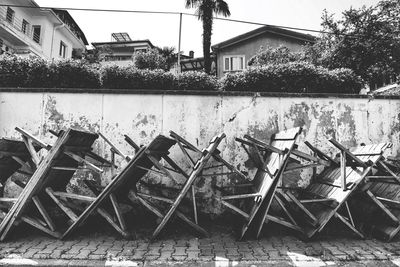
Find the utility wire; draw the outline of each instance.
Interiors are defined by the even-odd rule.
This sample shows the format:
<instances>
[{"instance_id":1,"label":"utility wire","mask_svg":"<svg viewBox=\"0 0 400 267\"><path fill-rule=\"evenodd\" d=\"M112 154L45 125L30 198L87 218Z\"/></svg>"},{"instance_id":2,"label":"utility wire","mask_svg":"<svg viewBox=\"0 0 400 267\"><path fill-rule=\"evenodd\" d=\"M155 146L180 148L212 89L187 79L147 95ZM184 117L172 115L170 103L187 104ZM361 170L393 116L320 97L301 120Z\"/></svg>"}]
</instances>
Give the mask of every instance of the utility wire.
<instances>
[{"instance_id":1,"label":"utility wire","mask_svg":"<svg viewBox=\"0 0 400 267\"><path fill-rule=\"evenodd\" d=\"M54 9L74 11L104 12L128 13L162 14L173 15L181 15L179 14L190 16L198 17L198 15L190 13L183 12L163 11L157 11L135 10L113 9L104 9L86 8L58 7L40 6L42 7L36 6L12 5L13 4L0 4L0 6L9 7L29 8L36 9ZM318 33L333 34L330 32L310 29L300 28L285 26L268 24L256 22L247 21L243 20L232 19L217 17L213 17L213 19L233 22L242 23L261 26L267 26L285 29L296 30L310 32ZM348 35L347 33L342 35Z\"/></svg>"},{"instance_id":2,"label":"utility wire","mask_svg":"<svg viewBox=\"0 0 400 267\"><path fill-rule=\"evenodd\" d=\"M32 8L30 9L54 9L63 10L78 11L101 12L105 12L128 13L134 13L155 14L178 15L182 14L183 15L198 17L198 15L190 13L183 12L163 11L156 11L136 10L114 9L107 9L85 8L62 7L36 6L15 5L11 4L0 4L0 6L7 7ZM232 19L219 17L213 17L213 19L232 22L248 24L253 25L274 27L284 29L301 31L308 32L327 34L333 34L346 36L351 37L362 37L362 34L356 34L358 35L353 34L339 33L338 32L334 33L325 31L294 27L277 25L255 22L243 20Z\"/></svg>"}]
</instances>

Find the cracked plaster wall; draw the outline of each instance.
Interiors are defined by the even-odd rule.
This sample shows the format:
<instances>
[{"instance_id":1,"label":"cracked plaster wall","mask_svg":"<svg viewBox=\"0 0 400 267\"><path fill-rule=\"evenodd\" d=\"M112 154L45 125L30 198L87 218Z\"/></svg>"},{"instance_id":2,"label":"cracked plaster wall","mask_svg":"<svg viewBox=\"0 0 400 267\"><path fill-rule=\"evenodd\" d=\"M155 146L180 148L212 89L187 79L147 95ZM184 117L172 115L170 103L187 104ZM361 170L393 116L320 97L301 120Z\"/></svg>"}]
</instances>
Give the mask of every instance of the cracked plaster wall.
<instances>
[{"instance_id":1,"label":"cracked plaster wall","mask_svg":"<svg viewBox=\"0 0 400 267\"><path fill-rule=\"evenodd\" d=\"M51 129L56 131L70 126L81 127L95 132L100 131L126 154L133 154L133 150L124 140L124 134L128 135L139 144L147 144L158 134L168 135L169 130L173 130L200 148L204 148L212 137L221 132L225 132L227 136L220 148L225 159L252 177L255 171L253 163L235 141L235 137L241 137L246 133L262 140L268 141L271 135L278 131L297 126L303 127L303 132L300 137L299 149L308 152L302 141L306 140L333 156L337 151L326 141L332 136L349 148L362 143L383 142L393 142L393 147L387 152L397 157L400 152L400 100L376 99L375 100L352 98L303 98L244 96L207 96L185 95L149 95L42 93L0 93L0 137L20 137L14 129L17 125L49 143L53 143L56 139L47 131ZM198 195L200 210L209 214L219 214L224 210L213 198L214 193L213 186L237 182L237 176L222 177L208 177L197 180ZM82 179L96 179L104 185L108 183L110 173L106 172L103 176L87 171L80 171L74 179L68 190L79 192L85 192ZM291 185L307 186L309 173L293 173L284 177L284 183ZM173 181L153 175L149 178L151 182L172 186L178 186L184 182L184 177L178 177ZM110 159L109 147L100 139L95 142L94 151ZM172 148L171 155L184 169L188 169L189 165L177 148ZM18 188L10 181L6 191L9 195L18 194ZM125 165L121 158L117 157L118 164Z\"/></svg>"}]
</instances>

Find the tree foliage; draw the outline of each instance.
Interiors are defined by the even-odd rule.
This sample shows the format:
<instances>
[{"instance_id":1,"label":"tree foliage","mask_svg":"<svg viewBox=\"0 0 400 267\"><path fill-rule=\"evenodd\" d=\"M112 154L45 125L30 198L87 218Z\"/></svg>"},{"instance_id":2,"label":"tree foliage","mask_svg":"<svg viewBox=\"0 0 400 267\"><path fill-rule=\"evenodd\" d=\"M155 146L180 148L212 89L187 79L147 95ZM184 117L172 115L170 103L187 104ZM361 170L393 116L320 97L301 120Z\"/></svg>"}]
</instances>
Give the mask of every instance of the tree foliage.
<instances>
[{"instance_id":1,"label":"tree foliage","mask_svg":"<svg viewBox=\"0 0 400 267\"><path fill-rule=\"evenodd\" d=\"M170 47L167 46L163 47L156 47L157 50L159 54L165 58L166 62L166 69L169 70L170 70L177 61L177 57L178 58L176 51L175 53L175 47Z\"/></svg>"},{"instance_id":2,"label":"tree foliage","mask_svg":"<svg viewBox=\"0 0 400 267\"><path fill-rule=\"evenodd\" d=\"M228 4L223 0L185 0L186 8L196 8L196 14L202 22L203 26L203 45L204 65L204 69L207 74L210 74L211 70L211 59L210 52L212 31L213 21L213 15L217 14L221 15L225 17L230 16L230 12Z\"/></svg>"},{"instance_id":3,"label":"tree foliage","mask_svg":"<svg viewBox=\"0 0 400 267\"><path fill-rule=\"evenodd\" d=\"M364 79L368 81L372 84L378 83L387 76L394 76L400 72L400 0L381 0L377 5L370 7L364 7L357 9L352 8L342 13L342 18L337 20L325 10L322 17L322 24L324 32L318 42L307 49L307 54L311 62L330 68L346 67L353 70Z\"/></svg>"},{"instance_id":4,"label":"tree foliage","mask_svg":"<svg viewBox=\"0 0 400 267\"><path fill-rule=\"evenodd\" d=\"M268 64L279 64L300 61L305 58L304 53L300 52L294 52L290 51L288 47L282 46L275 48L268 46L265 48L261 47L258 52L254 56L249 59L248 64L250 66L260 66Z\"/></svg>"},{"instance_id":5,"label":"tree foliage","mask_svg":"<svg viewBox=\"0 0 400 267\"><path fill-rule=\"evenodd\" d=\"M146 69L153 70L160 69L165 70L169 69L167 63L167 59L161 54L160 53L158 49L150 49L144 52L142 51L135 52L133 56L133 63L136 68L141 69Z\"/></svg>"}]
</instances>

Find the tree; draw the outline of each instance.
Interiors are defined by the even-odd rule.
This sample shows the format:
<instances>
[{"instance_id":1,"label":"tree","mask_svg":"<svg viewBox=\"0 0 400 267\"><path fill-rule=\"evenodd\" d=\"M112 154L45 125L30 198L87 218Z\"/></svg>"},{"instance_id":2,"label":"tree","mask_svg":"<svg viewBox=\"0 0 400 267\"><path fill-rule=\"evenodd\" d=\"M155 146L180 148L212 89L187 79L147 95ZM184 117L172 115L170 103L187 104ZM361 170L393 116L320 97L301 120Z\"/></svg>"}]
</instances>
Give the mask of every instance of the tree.
<instances>
[{"instance_id":1,"label":"tree","mask_svg":"<svg viewBox=\"0 0 400 267\"><path fill-rule=\"evenodd\" d=\"M199 20L201 20L203 25L203 45L204 65L204 69L207 74L209 74L211 70L211 61L210 52L212 31L213 21L213 14L219 14L225 17L230 16L230 12L228 4L223 0L186 0L186 8L196 8L196 14Z\"/></svg>"},{"instance_id":2,"label":"tree","mask_svg":"<svg viewBox=\"0 0 400 267\"><path fill-rule=\"evenodd\" d=\"M167 70L167 62L166 58L162 55L161 55L157 49L150 49L144 52L140 51L134 53L133 58L134 66L139 69L148 69L153 70L158 69Z\"/></svg>"},{"instance_id":3,"label":"tree","mask_svg":"<svg viewBox=\"0 0 400 267\"><path fill-rule=\"evenodd\" d=\"M382 80L400 73L400 0L382 0L375 6L356 9L351 8L343 13L341 19L335 20L333 16L324 11L322 18L322 24L324 32L318 42L313 46L308 48L307 55L313 63L325 66L331 68L343 67L352 69L365 80L369 81L370 85L382 82Z\"/></svg>"},{"instance_id":4,"label":"tree","mask_svg":"<svg viewBox=\"0 0 400 267\"><path fill-rule=\"evenodd\" d=\"M99 63L105 60L108 55L112 55L112 49L107 45L103 45L105 46L98 47L93 49L87 50L83 52L81 58L87 61L88 63L93 64Z\"/></svg>"},{"instance_id":5,"label":"tree","mask_svg":"<svg viewBox=\"0 0 400 267\"><path fill-rule=\"evenodd\" d=\"M162 48L160 47L156 47L158 53L164 57L166 61L166 69L169 70L170 70L177 61L177 53L175 53L175 47L168 47L166 46Z\"/></svg>"}]
</instances>

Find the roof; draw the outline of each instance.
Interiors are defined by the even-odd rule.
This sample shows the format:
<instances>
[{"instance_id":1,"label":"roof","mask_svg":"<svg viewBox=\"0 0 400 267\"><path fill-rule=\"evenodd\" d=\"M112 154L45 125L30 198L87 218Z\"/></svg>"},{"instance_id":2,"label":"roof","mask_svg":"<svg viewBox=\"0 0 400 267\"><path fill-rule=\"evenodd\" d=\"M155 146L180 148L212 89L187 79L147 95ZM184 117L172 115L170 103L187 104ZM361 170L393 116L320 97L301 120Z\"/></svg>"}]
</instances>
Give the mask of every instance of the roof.
<instances>
[{"instance_id":1,"label":"roof","mask_svg":"<svg viewBox=\"0 0 400 267\"><path fill-rule=\"evenodd\" d=\"M83 32L79 26L75 21L68 11L64 10L56 9L52 9L56 14L64 23L68 25L72 32L73 31L75 33L78 38L82 40L82 42L86 45L88 45L88 42Z\"/></svg>"},{"instance_id":2,"label":"roof","mask_svg":"<svg viewBox=\"0 0 400 267\"><path fill-rule=\"evenodd\" d=\"M220 43L216 44L212 46L212 50L216 50L230 46L255 37L261 35L265 33L272 33L278 35L285 36L289 38L296 39L303 42L310 42L312 43L316 41L316 37L312 35L300 33L300 32L289 30L274 26L266 25L256 29L237 36Z\"/></svg>"},{"instance_id":3,"label":"roof","mask_svg":"<svg viewBox=\"0 0 400 267\"><path fill-rule=\"evenodd\" d=\"M92 44L94 47L103 45L107 45L124 44L133 44L147 42L153 49L154 45L149 41L151 40L146 39L144 40L140 40L124 41L118 42L114 41L108 42L92 42Z\"/></svg>"}]
</instances>

